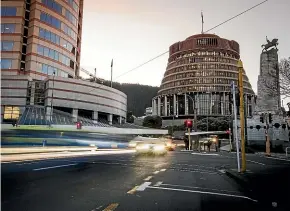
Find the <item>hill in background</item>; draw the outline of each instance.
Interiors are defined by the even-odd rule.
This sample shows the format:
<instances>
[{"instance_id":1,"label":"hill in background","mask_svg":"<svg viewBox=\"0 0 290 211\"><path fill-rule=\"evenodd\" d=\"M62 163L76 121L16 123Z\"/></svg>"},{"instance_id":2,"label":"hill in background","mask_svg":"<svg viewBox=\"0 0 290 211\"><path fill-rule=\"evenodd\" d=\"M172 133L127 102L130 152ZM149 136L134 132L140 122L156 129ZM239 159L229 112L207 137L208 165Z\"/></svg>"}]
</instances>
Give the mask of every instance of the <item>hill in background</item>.
<instances>
[{"instance_id":1,"label":"hill in background","mask_svg":"<svg viewBox=\"0 0 290 211\"><path fill-rule=\"evenodd\" d=\"M138 117L140 116L144 116L145 110L147 107L151 107L152 105L152 98L157 95L157 93L159 89L159 87L155 87L146 85L134 84L113 82L113 88L117 89L123 92L127 95L127 109L128 111L132 111L134 116ZM104 80L103 83L105 85L110 86L110 81L109 81Z\"/></svg>"}]
</instances>

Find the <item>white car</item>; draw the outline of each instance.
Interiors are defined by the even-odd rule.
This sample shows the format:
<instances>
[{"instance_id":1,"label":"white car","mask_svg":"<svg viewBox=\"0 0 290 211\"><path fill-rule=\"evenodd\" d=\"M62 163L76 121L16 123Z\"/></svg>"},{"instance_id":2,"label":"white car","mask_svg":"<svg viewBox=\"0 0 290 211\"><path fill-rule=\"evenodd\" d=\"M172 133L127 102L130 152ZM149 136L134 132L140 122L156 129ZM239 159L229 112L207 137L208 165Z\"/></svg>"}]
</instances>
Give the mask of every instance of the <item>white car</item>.
<instances>
[{"instance_id":1,"label":"white car","mask_svg":"<svg viewBox=\"0 0 290 211\"><path fill-rule=\"evenodd\" d=\"M137 154L148 154L161 155L165 155L167 153L166 144L163 142L142 142L144 143L139 143L137 144L135 149L136 149Z\"/></svg>"}]
</instances>

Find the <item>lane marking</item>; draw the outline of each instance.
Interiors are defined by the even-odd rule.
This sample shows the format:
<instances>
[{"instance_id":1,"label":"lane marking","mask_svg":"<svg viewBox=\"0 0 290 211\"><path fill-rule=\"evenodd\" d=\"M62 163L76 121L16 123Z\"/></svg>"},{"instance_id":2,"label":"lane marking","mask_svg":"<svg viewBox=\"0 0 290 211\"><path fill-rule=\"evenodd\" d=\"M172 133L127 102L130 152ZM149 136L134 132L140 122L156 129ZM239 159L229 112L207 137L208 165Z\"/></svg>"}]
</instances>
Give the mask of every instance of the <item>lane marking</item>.
<instances>
[{"instance_id":1,"label":"lane marking","mask_svg":"<svg viewBox=\"0 0 290 211\"><path fill-rule=\"evenodd\" d=\"M219 154L215 154L213 153L209 154L203 153L190 153L193 155L208 155L217 156L221 156Z\"/></svg>"},{"instance_id":2,"label":"lane marking","mask_svg":"<svg viewBox=\"0 0 290 211\"><path fill-rule=\"evenodd\" d=\"M56 166L46 167L33 169L33 171L37 171L49 169L59 168L63 167L74 166L78 164L76 163L72 164L60 165Z\"/></svg>"},{"instance_id":3,"label":"lane marking","mask_svg":"<svg viewBox=\"0 0 290 211\"><path fill-rule=\"evenodd\" d=\"M262 163L250 160L246 160L246 161L257 164L261 165L265 165L266 164Z\"/></svg>"},{"instance_id":4,"label":"lane marking","mask_svg":"<svg viewBox=\"0 0 290 211\"><path fill-rule=\"evenodd\" d=\"M127 193L129 194L133 194L137 191L135 190L140 186L135 186L135 187L128 191Z\"/></svg>"},{"instance_id":5,"label":"lane marking","mask_svg":"<svg viewBox=\"0 0 290 211\"><path fill-rule=\"evenodd\" d=\"M160 186L162 183L162 181L160 181L158 182L153 186Z\"/></svg>"},{"instance_id":6,"label":"lane marking","mask_svg":"<svg viewBox=\"0 0 290 211\"><path fill-rule=\"evenodd\" d=\"M290 162L290 160L284 159L282 158L270 157L265 156L266 158L271 159L277 160L286 161Z\"/></svg>"},{"instance_id":7,"label":"lane marking","mask_svg":"<svg viewBox=\"0 0 290 211\"><path fill-rule=\"evenodd\" d=\"M207 174L219 174L217 172L203 171L199 171L187 169L180 169L174 168L170 168L171 171L175 171L188 172L196 173Z\"/></svg>"},{"instance_id":8,"label":"lane marking","mask_svg":"<svg viewBox=\"0 0 290 211\"><path fill-rule=\"evenodd\" d=\"M167 170L166 169L162 169L159 171L163 172Z\"/></svg>"},{"instance_id":9,"label":"lane marking","mask_svg":"<svg viewBox=\"0 0 290 211\"><path fill-rule=\"evenodd\" d=\"M152 177L153 176L149 176L143 180L148 181L152 178Z\"/></svg>"},{"instance_id":10,"label":"lane marking","mask_svg":"<svg viewBox=\"0 0 290 211\"><path fill-rule=\"evenodd\" d=\"M111 204L102 211L113 211L120 205L117 203L113 203Z\"/></svg>"},{"instance_id":11,"label":"lane marking","mask_svg":"<svg viewBox=\"0 0 290 211\"><path fill-rule=\"evenodd\" d=\"M215 191L227 192L232 193L240 193L236 191L226 190L219 189L207 188L192 186L177 185L162 183L161 186L164 186L177 187L185 188L198 189L204 190Z\"/></svg>"},{"instance_id":12,"label":"lane marking","mask_svg":"<svg viewBox=\"0 0 290 211\"><path fill-rule=\"evenodd\" d=\"M156 171L152 173L157 174L160 173L158 172L160 171Z\"/></svg>"},{"instance_id":13,"label":"lane marking","mask_svg":"<svg viewBox=\"0 0 290 211\"><path fill-rule=\"evenodd\" d=\"M152 183L150 182L145 182L139 186L136 190L137 191L143 191L148 187L150 187L148 186Z\"/></svg>"},{"instance_id":14,"label":"lane marking","mask_svg":"<svg viewBox=\"0 0 290 211\"><path fill-rule=\"evenodd\" d=\"M168 188L162 187L150 186L147 188L154 189L169 190L174 191L185 192L196 193L212 195L224 196L228 197L241 198L250 200L255 202L259 202L256 200L245 196L239 195L227 194L223 193L211 192L199 191L183 189Z\"/></svg>"},{"instance_id":15,"label":"lane marking","mask_svg":"<svg viewBox=\"0 0 290 211\"><path fill-rule=\"evenodd\" d=\"M220 172L224 174L227 172L223 169L220 170L217 170Z\"/></svg>"}]
</instances>

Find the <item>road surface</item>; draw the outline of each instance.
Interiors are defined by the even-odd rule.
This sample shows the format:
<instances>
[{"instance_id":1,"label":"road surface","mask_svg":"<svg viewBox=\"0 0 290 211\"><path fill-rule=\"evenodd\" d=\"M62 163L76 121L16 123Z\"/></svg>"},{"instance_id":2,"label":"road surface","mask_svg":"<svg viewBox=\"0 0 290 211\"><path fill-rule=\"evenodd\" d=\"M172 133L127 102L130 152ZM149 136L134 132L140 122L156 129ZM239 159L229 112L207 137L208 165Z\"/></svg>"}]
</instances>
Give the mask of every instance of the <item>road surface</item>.
<instances>
[{"instance_id":1,"label":"road surface","mask_svg":"<svg viewBox=\"0 0 290 211\"><path fill-rule=\"evenodd\" d=\"M133 153L127 154L117 154L88 156L31 161L7 163L2 163L2 202L1 206L3 211L17 211L21 210L34 211L52 211L83 211L116 210L132 211L141 210L238 210L248 211L260 209L262 205L269 209L276 205L274 202L278 203L276 210L286 208L280 206L280 202L270 200L261 204L259 197L255 198L246 191L234 180L225 174L225 168L236 168L235 155L230 153L194 153L177 151L161 157L143 156L137 156ZM247 166L254 174L266 168L272 169L274 167L280 168L289 167L289 162L285 160L268 159L257 155L247 156Z\"/></svg>"}]
</instances>

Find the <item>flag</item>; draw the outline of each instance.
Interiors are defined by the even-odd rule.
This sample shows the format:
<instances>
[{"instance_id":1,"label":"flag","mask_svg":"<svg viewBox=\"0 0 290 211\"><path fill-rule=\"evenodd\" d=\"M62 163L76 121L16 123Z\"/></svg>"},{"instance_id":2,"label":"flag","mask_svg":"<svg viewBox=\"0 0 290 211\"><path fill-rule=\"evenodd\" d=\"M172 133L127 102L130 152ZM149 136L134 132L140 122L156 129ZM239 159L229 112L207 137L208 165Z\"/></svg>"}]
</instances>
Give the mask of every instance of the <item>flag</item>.
<instances>
[{"instance_id":1,"label":"flag","mask_svg":"<svg viewBox=\"0 0 290 211\"><path fill-rule=\"evenodd\" d=\"M203 12L201 12L202 24L204 23L203 16Z\"/></svg>"},{"instance_id":2,"label":"flag","mask_svg":"<svg viewBox=\"0 0 290 211\"><path fill-rule=\"evenodd\" d=\"M113 67L113 58L111 62L111 67Z\"/></svg>"}]
</instances>

